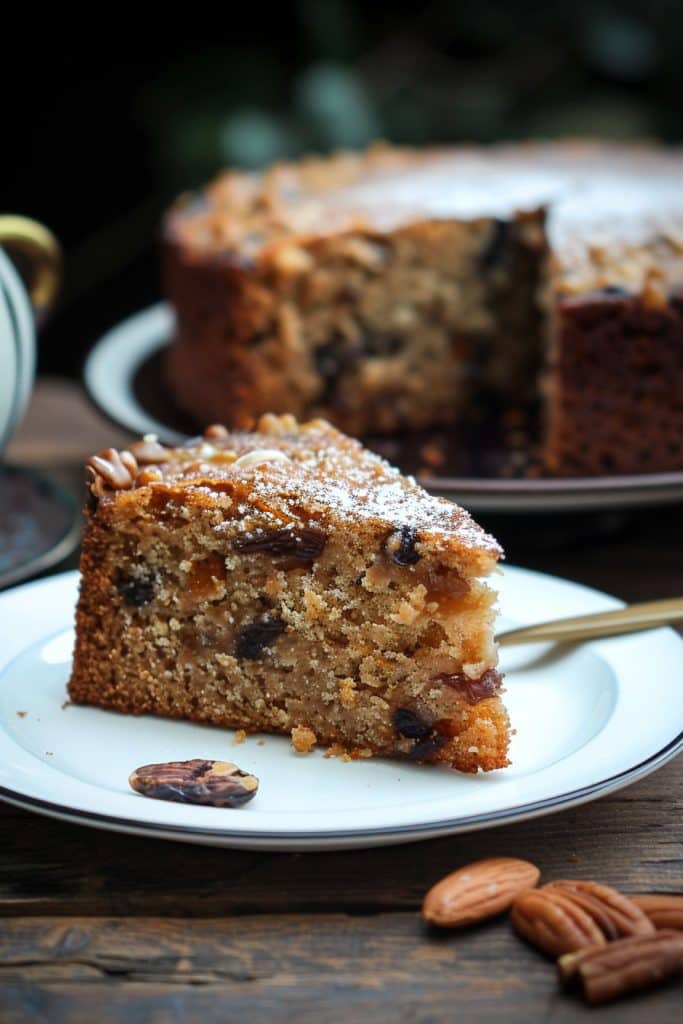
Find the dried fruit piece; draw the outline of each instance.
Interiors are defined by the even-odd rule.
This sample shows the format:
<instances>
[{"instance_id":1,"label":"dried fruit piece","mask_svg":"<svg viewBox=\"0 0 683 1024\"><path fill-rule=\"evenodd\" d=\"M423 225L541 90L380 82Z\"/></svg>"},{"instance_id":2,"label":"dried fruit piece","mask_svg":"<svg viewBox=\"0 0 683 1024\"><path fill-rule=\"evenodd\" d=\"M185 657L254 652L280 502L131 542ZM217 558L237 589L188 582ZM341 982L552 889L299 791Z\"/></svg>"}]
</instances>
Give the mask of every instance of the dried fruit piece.
<instances>
[{"instance_id":1,"label":"dried fruit piece","mask_svg":"<svg viewBox=\"0 0 683 1024\"><path fill-rule=\"evenodd\" d=\"M480 266L483 271L490 271L502 261L512 234L512 224L506 220L495 218L492 224L490 236L480 256Z\"/></svg>"},{"instance_id":2,"label":"dried fruit piece","mask_svg":"<svg viewBox=\"0 0 683 1024\"><path fill-rule=\"evenodd\" d=\"M145 765L135 770L129 777L129 784L135 791L152 798L177 802L232 808L241 806L253 798L258 788L258 778L239 769L235 764L214 760L192 759L193 760Z\"/></svg>"},{"instance_id":3,"label":"dried fruit piece","mask_svg":"<svg viewBox=\"0 0 683 1024\"><path fill-rule=\"evenodd\" d=\"M416 712L408 708L398 708L393 712L392 719L395 730L403 737L415 740L414 744L407 755L411 761L419 762L428 760L432 755L442 748L447 741L447 736L438 731L433 724L429 722Z\"/></svg>"},{"instance_id":4,"label":"dried fruit piece","mask_svg":"<svg viewBox=\"0 0 683 1024\"><path fill-rule=\"evenodd\" d=\"M437 681L452 688L470 704L474 705L485 699L496 695L502 682L502 674L494 669L489 669L478 678L473 679L461 673L451 674L442 673L437 677Z\"/></svg>"},{"instance_id":5,"label":"dried fruit piece","mask_svg":"<svg viewBox=\"0 0 683 1024\"><path fill-rule=\"evenodd\" d=\"M422 917L433 924L445 927L458 927L470 924L498 914L507 909L524 891L533 889L539 879L540 871L534 864L517 858L499 857L474 862L448 875L429 890L423 902Z\"/></svg>"},{"instance_id":6,"label":"dried fruit piece","mask_svg":"<svg viewBox=\"0 0 683 1024\"><path fill-rule=\"evenodd\" d=\"M602 295L607 295L615 297L630 297L631 293L627 289L622 286L616 285L608 285L601 288L596 289L596 292Z\"/></svg>"},{"instance_id":7,"label":"dried fruit piece","mask_svg":"<svg viewBox=\"0 0 683 1024\"><path fill-rule=\"evenodd\" d=\"M336 338L321 345L316 348L313 356L315 368L323 383L323 389L319 399L323 402L331 402L334 398L339 377L352 366L356 358L355 354L350 350L344 347L342 338Z\"/></svg>"},{"instance_id":8,"label":"dried fruit piece","mask_svg":"<svg viewBox=\"0 0 683 1024\"><path fill-rule=\"evenodd\" d=\"M283 528L275 530L260 530L252 532L245 532L237 536L233 542L234 549L241 552L266 552L277 555L291 556L307 560L311 560L321 555L328 537L324 531L313 528Z\"/></svg>"},{"instance_id":9,"label":"dried fruit piece","mask_svg":"<svg viewBox=\"0 0 683 1024\"><path fill-rule=\"evenodd\" d=\"M287 625L280 617L267 617L243 627L237 637L235 645L235 657L239 659L253 660L263 656L265 651L284 631Z\"/></svg>"},{"instance_id":10,"label":"dried fruit piece","mask_svg":"<svg viewBox=\"0 0 683 1024\"><path fill-rule=\"evenodd\" d=\"M683 930L683 895L675 894L654 894L632 897L632 902L640 908L656 928Z\"/></svg>"},{"instance_id":11,"label":"dried fruit piece","mask_svg":"<svg viewBox=\"0 0 683 1024\"><path fill-rule=\"evenodd\" d=\"M150 572L145 572L137 576L120 573L116 581L116 588L126 604L135 608L142 608L149 604L154 599L156 584L156 577Z\"/></svg>"},{"instance_id":12,"label":"dried fruit piece","mask_svg":"<svg viewBox=\"0 0 683 1024\"><path fill-rule=\"evenodd\" d=\"M401 526L390 534L387 539L385 545L386 550L394 562L400 566L407 566L417 563L421 557L415 548L418 540L418 534L415 528L408 526Z\"/></svg>"},{"instance_id":13,"label":"dried fruit piece","mask_svg":"<svg viewBox=\"0 0 683 1024\"><path fill-rule=\"evenodd\" d=\"M388 357L398 354L405 346L405 339L400 335L377 331L368 331L362 336L359 347L359 355L366 357Z\"/></svg>"},{"instance_id":14,"label":"dried fruit piece","mask_svg":"<svg viewBox=\"0 0 683 1024\"><path fill-rule=\"evenodd\" d=\"M566 984L577 980L581 986L586 1000L592 1005L604 1004L631 992L654 986L671 977L683 973L683 936L675 930L661 930L649 935L641 935L620 939L606 945L589 948L562 956L558 963L559 978Z\"/></svg>"},{"instance_id":15,"label":"dried fruit piece","mask_svg":"<svg viewBox=\"0 0 683 1024\"><path fill-rule=\"evenodd\" d=\"M394 711L392 718L394 727L402 736L409 738L420 739L426 738L432 730L431 724L424 719L416 712L407 708L399 708Z\"/></svg>"},{"instance_id":16,"label":"dried fruit piece","mask_svg":"<svg viewBox=\"0 0 683 1024\"><path fill-rule=\"evenodd\" d=\"M545 888L522 893L514 902L511 913L511 920L517 932L530 943L551 956L555 957L593 945L604 945L606 940L602 932L590 915L563 893Z\"/></svg>"},{"instance_id":17,"label":"dried fruit piece","mask_svg":"<svg viewBox=\"0 0 683 1024\"><path fill-rule=\"evenodd\" d=\"M651 934L655 928L643 911L632 901L611 887L587 880L556 880L542 887L541 892L548 890L558 891L574 902L590 915L608 940L639 934Z\"/></svg>"},{"instance_id":18,"label":"dried fruit piece","mask_svg":"<svg viewBox=\"0 0 683 1024\"><path fill-rule=\"evenodd\" d=\"M429 736L415 743L408 756L411 761L418 762L426 761L443 747L447 741L447 737L433 730Z\"/></svg>"}]
</instances>

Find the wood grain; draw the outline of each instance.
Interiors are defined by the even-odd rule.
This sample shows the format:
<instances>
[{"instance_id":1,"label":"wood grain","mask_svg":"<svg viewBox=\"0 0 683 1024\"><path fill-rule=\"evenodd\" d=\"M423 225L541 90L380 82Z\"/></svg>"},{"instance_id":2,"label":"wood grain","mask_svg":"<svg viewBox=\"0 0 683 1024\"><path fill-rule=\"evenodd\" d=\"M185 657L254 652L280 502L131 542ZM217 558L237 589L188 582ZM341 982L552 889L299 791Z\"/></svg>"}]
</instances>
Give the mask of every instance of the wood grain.
<instances>
[{"instance_id":1,"label":"wood grain","mask_svg":"<svg viewBox=\"0 0 683 1024\"><path fill-rule=\"evenodd\" d=\"M360 913L417 908L427 888L440 877L472 859L488 856L516 856L535 861L545 877L592 877L628 892L680 891L683 887L683 758L679 758L658 773L629 788L582 807L529 822L421 843L370 850L308 854L255 853L186 845L100 831L43 819L4 804L0 809L0 915L61 914L139 914L205 916L292 911L324 911L337 908Z\"/></svg>"},{"instance_id":2,"label":"wood grain","mask_svg":"<svg viewBox=\"0 0 683 1024\"><path fill-rule=\"evenodd\" d=\"M340 914L263 916L200 920L146 918L28 918L6 922L2 934L3 955L0 970L0 1012L3 1022L67 1020L71 1022L160 1021L266 1020L331 1021L433 1021L457 1018L468 1022L494 1019L504 1006L509 1019L567 1021L590 1015L575 996L558 992L553 965L515 938L506 919L458 934L432 935L414 914L398 913L355 918ZM605 1021L642 1021L656 997L657 1022L680 1021L680 988L673 984L663 991L609 1008L600 1015Z\"/></svg>"}]
</instances>

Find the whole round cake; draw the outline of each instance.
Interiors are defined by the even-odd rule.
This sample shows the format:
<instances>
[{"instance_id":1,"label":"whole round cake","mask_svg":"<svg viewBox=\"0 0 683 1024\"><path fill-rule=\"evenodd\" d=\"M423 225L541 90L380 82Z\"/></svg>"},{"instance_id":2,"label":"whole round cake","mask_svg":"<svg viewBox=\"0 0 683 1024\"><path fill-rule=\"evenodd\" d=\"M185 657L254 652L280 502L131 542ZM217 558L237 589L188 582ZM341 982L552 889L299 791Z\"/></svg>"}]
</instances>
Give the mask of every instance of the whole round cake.
<instances>
[{"instance_id":1,"label":"whole round cake","mask_svg":"<svg viewBox=\"0 0 683 1024\"><path fill-rule=\"evenodd\" d=\"M654 146L572 142L417 150L378 145L361 154L345 153L276 165L261 173L225 172L199 196L181 198L166 216L164 234L165 291L177 314L177 329L166 363L167 378L176 403L199 423L212 419L244 427L265 411L324 417L356 435L457 422L490 400L508 409L536 399L543 407L542 457L549 472L573 475L683 469L683 152Z\"/></svg>"}]
</instances>

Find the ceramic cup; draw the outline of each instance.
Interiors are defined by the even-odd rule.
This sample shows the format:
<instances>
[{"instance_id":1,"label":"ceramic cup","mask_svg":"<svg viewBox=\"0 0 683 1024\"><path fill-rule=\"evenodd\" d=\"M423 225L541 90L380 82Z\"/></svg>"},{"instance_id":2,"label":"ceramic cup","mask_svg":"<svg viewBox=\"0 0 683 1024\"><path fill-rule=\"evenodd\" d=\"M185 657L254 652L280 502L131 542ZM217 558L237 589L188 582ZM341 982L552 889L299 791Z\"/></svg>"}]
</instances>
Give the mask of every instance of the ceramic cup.
<instances>
[{"instance_id":1,"label":"ceramic cup","mask_svg":"<svg viewBox=\"0 0 683 1024\"><path fill-rule=\"evenodd\" d=\"M61 264L59 246L50 232L35 221L12 215L1 215L0 220L0 454L11 437L25 409L31 393L35 371L36 350L35 331L54 301L59 287Z\"/></svg>"}]
</instances>

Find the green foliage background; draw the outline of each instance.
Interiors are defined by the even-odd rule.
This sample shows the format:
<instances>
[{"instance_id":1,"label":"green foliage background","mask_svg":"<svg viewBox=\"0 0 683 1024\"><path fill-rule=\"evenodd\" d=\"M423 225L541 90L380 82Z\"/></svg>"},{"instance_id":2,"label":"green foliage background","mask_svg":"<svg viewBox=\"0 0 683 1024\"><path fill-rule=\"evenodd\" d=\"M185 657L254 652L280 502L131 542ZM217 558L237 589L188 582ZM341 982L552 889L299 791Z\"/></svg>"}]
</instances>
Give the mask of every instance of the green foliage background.
<instances>
[{"instance_id":1,"label":"green foliage background","mask_svg":"<svg viewBox=\"0 0 683 1024\"><path fill-rule=\"evenodd\" d=\"M171 190L199 183L225 164L256 166L305 151L361 146L376 137L415 144L439 141L508 139L571 134L679 139L683 133L680 101L683 94L683 3L678 0L651 0L650 4L580 0L538 3L511 0L394 4L353 0L294 0L286 35L269 34L266 8L263 35L255 33L247 44L216 43L176 61L139 95L136 114L153 137L160 173Z\"/></svg>"}]
</instances>

